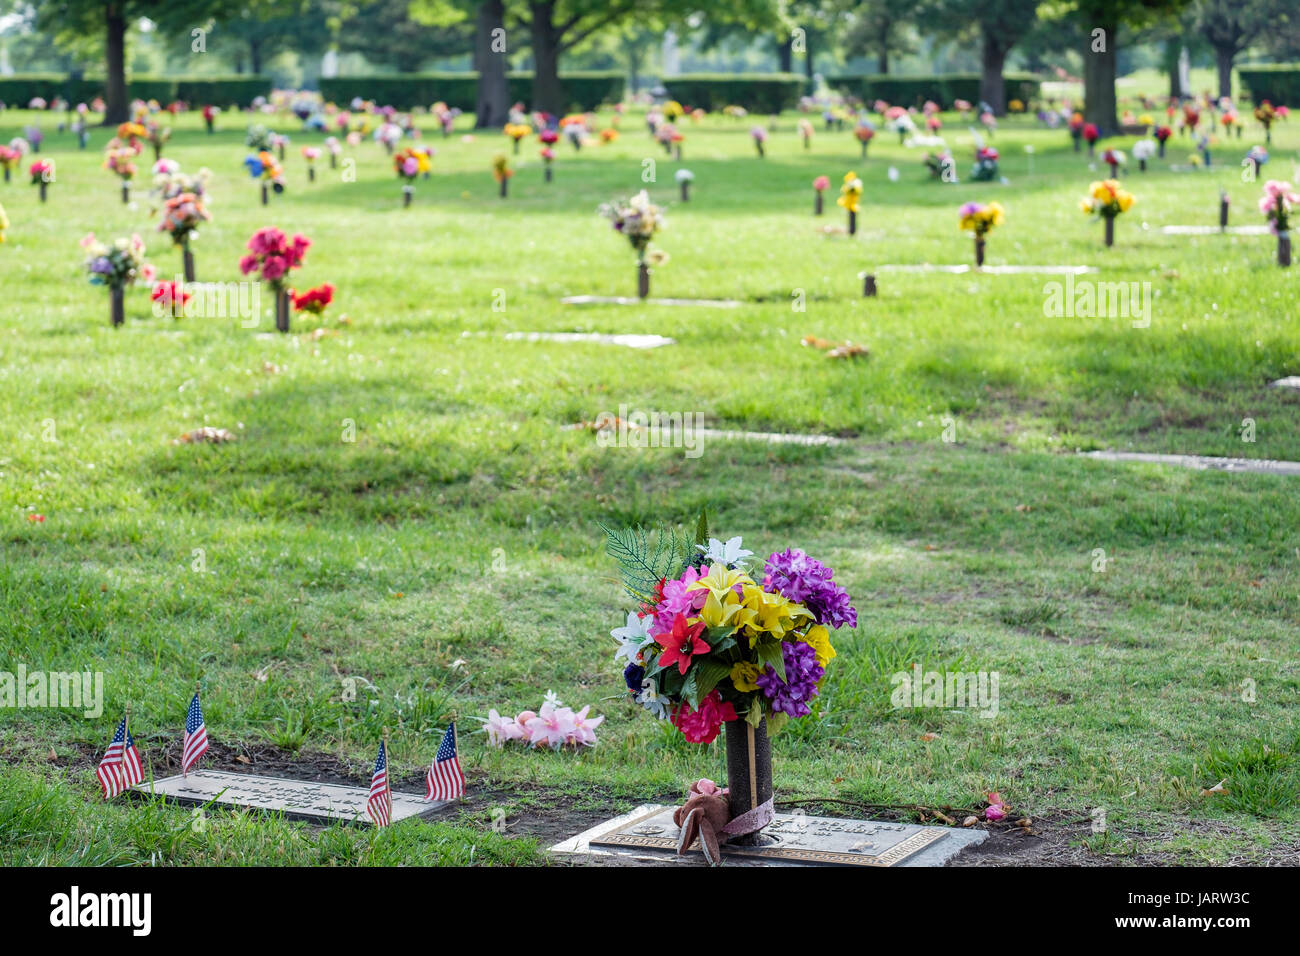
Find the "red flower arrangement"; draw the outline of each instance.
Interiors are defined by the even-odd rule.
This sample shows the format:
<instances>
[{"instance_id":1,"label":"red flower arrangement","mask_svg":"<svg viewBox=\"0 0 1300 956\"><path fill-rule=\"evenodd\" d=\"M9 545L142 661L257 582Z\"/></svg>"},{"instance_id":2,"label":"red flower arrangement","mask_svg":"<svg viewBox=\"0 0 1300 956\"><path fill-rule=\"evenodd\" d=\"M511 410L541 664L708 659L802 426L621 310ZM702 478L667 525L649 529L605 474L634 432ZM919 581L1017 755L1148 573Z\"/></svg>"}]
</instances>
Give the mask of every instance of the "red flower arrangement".
<instances>
[{"instance_id":1,"label":"red flower arrangement","mask_svg":"<svg viewBox=\"0 0 1300 956\"><path fill-rule=\"evenodd\" d=\"M290 271L302 265L311 241L300 234L296 234L289 240L281 230L268 226L255 232L246 245L250 252L241 259L239 265L242 274L247 275L254 273L278 292L283 288L285 279Z\"/></svg>"},{"instance_id":2,"label":"red flower arrangement","mask_svg":"<svg viewBox=\"0 0 1300 956\"><path fill-rule=\"evenodd\" d=\"M174 281L161 281L156 283L151 294L151 299L156 305L156 315L169 314L174 318L181 318L184 313L185 306L193 296L185 290L183 283Z\"/></svg>"},{"instance_id":3,"label":"red flower arrangement","mask_svg":"<svg viewBox=\"0 0 1300 956\"><path fill-rule=\"evenodd\" d=\"M1082 135L1085 141L1091 144L1095 143L1099 138L1099 128L1094 124L1086 122L1082 128Z\"/></svg>"},{"instance_id":4,"label":"red flower arrangement","mask_svg":"<svg viewBox=\"0 0 1300 956\"><path fill-rule=\"evenodd\" d=\"M327 306L332 302L335 288L331 283L325 283L319 286L300 294L294 293L292 300L294 310L301 312L308 312L318 315L322 314Z\"/></svg>"},{"instance_id":5,"label":"red flower arrangement","mask_svg":"<svg viewBox=\"0 0 1300 956\"><path fill-rule=\"evenodd\" d=\"M47 160L41 159L32 163L29 169L31 177L31 182L33 185L41 183L42 181L49 182L53 181L54 171L54 164L52 160Z\"/></svg>"}]
</instances>

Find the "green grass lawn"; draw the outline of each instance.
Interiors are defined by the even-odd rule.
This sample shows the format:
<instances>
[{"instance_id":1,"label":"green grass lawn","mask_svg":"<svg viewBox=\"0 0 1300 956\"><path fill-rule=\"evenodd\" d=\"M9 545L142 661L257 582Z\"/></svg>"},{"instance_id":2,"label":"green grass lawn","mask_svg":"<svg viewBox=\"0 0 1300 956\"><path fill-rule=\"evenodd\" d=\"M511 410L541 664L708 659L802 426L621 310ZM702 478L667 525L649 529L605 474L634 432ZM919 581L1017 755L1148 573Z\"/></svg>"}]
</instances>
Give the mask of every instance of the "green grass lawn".
<instances>
[{"instance_id":1,"label":"green grass lawn","mask_svg":"<svg viewBox=\"0 0 1300 956\"><path fill-rule=\"evenodd\" d=\"M244 120L225 114L215 137L185 116L165 151L188 171L210 167L212 222L195 245L200 280L233 282L245 240L267 224L314 240L296 285L336 284L338 297L323 321L296 320L291 336L225 319L155 319L145 289L128 292L126 326L109 328L107 293L85 282L78 239L141 233L165 276L181 264L155 226L144 177L130 206L100 163L103 129L84 153L44 121L58 179L43 206L21 170L0 195L12 224L0 253L0 669L104 671L106 714L91 721L69 711L0 708L0 863L510 863L540 860L538 840L493 834L486 806L473 805L439 826L401 825L384 834L216 813L205 830L181 807L102 805L92 769L127 700L145 756L176 748L185 704L199 678L212 739L334 757L342 774L364 783L382 727L392 727L397 772L414 788L451 714L459 715L469 782L524 824L541 804L609 814L723 774L722 748L691 745L626 702L608 634L627 610L596 523L686 524L705 506L722 538L739 533L757 554L796 545L825 560L857 600L860 628L841 633L818 711L774 739L778 799L829 797L864 803L975 809L994 788L1048 835L1105 808L1109 832L1072 837L1083 854L1180 862L1287 859L1300 845L1299 495L1293 479L1097 462L1073 453L1098 448L1300 460L1300 394L1266 386L1300 370L1300 313L1295 271L1277 268L1272 236L1162 236L1161 225L1216 223L1220 187L1230 194L1234 225L1262 222L1238 164L1261 130L1216 146L1211 171L1171 173L1192 148L1176 137L1165 160L1124 178L1138 199L1109 250L1076 202L1105 170L1026 117L1005 120L994 138L1009 185L969 183L970 132L944 115L962 183L932 182L916 150L881 131L863 162L850 132L818 133L806 152L785 115L758 160L743 122L683 123L693 198L680 204L670 162L631 114L617 143L559 152L551 185L529 140L504 201L489 173L501 135L428 139L439 153L407 211L388 159L373 141L354 149L355 183L322 165L310 186L298 148L323 139L287 117L289 190L264 209L242 166ZM971 239L957 229L957 206L970 199L1001 201L1008 221L989 238L990 264L1094 264L1098 281L1152 283L1151 320L1045 316L1044 276L879 273L880 296L863 299L858 274L891 263L970 263ZM696 460L675 449L605 448L573 425L619 408L702 413L709 427L832 434L849 440L832 448L708 441ZM741 300L739 308L562 306L564 294L633 295L633 252L594 212L600 202L644 188L670 209L653 295ZM580 755L488 750L469 717L536 707L547 690L606 714L599 746ZM1000 713L890 707L891 675L917 664L938 671L998 671ZM678 344L656 350L506 340L509 331L643 332L672 336ZM850 169L866 182L858 237L822 233L843 221L833 190ZM1294 179L1300 126L1276 126L1267 178ZM869 358L837 362L799 344L806 334L868 345ZM239 435L224 446L172 445L176 436L207 424ZM811 217L813 177L831 177L825 218ZM0 142L36 117L0 113Z\"/></svg>"}]
</instances>

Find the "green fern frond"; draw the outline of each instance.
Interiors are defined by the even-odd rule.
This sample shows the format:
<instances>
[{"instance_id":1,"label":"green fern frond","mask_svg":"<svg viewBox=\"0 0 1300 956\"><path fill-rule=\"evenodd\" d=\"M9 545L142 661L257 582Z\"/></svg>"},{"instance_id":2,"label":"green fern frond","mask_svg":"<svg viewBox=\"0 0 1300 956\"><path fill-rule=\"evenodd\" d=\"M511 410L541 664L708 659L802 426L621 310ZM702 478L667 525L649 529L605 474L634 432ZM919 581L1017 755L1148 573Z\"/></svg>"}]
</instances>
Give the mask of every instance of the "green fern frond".
<instances>
[{"instance_id":1,"label":"green fern frond","mask_svg":"<svg viewBox=\"0 0 1300 956\"><path fill-rule=\"evenodd\" d=\"M607 535L606 551L618 565L624 587L634 597L643 602L649 602L659 581L665 578L678 576L691 553L690 543L671 529L657 533L652 542L644 529L637 527L619 530L606 527L602 523L601 528Z\"/></svg>"}]
</instances>

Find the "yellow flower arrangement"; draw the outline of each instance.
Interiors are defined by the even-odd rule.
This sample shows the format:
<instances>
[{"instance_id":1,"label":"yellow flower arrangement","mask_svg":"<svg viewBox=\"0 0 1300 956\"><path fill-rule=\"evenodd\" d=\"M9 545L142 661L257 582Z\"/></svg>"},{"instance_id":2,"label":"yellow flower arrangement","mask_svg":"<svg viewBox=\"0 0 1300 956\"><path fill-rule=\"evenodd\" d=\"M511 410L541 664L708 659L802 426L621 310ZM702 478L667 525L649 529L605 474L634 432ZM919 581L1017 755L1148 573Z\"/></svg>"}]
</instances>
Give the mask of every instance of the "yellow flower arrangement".
<instances>
[{"instance_id":1,"label":"yellow flower arrangement","mask_svg":"<svg viewBox=\"0 0 1300 956\"><path fill-rule=\"evenodd\" d=\"M492 164L492 170L494 178L499 183L513 176L514 172L509 166L509 158L504 154L497 154L494 158Z\"/></svg>"},{"instance_id":2,"label":"yellow flower arrangement","mask_svg":"<svg viewBox=\"0 0 1300 956\"><path fill-rule=\"evenodd\" d=\"M532 130L530 126L526 124L507 123L504 127L504 134L514 140L519 141L531 134Z\"/></svg>"},{"instance_id":3,"label":"yellow flower arrangement","mask_svg":"<svg viewBox=\"0 0 1300 956\"><path fill-rule=\"evenodd\" d=\"M850 212L855 213L859 211L859 205L863 191L863 182L854 171L845 174L840 196L836 203Z\"/></svg>"},{"instance_id":4,"label":"yellow flower arrangement","mask_svg":"<svg viewBox=\"0 0 1300 956\"><path fill-rule=\"evenodd\" d=\"M1004 209L999 202L992 202L985 204L971 202L962 206L960 212L960 229L964 231L972 231L978 236L984 236L996 226L1002 225L1005 220Z\"/></svg>"},{"instance_id":5,"label":"yellow flower arrangement","mask_svg":"<svg viewBox=\"0 0 1300 956\"><path fill-rule=\"evenodd\" d=\"M1086 214L1096 214L1110 219L1129 210L1136 201L1135 197L1121 186L1118 180L1094 181L1089 188L1089 197L1081 201L1080 208Z\"/></svg>"},{"instance_id":6,"label":"yellow flower arrangement","mask_svg":"<svg viewBox=\"0 0 1300 956\"><path fill-rule=\"evenodd\" d=\"M0 243L5 243L5 231L9 228L10 223L1 204L0 207Z\"/></svg>"},{"instance_id":7,"label":"yellow flower arrangement","mask_svg":"<svg viewBox=\"0 0 1300 956\"><path fill-rule=\"evenodd\" d=\"M1024 111L1024 103L1018 99L1011 99L1008 104L1008 111L1018 113Z\"/></svg>"},{"instance_id":8,"label":"yellow flower arrangement","mask_svg":"<svg viewBox=\"0 0 1300 956\"><path fill-rule=\"evenodd\" d=\"M663 115L670 121L674 121L678 118L684 115L685 111L682 105L678 102L674 100L670 100L663 105L662 110Z\"/></svg>"},{"instance_id":9,"label":"yellow flower arrangement","mask_svg":"<svg viewBox=\"0 0 1300 956\"><path fill-rule=\"evenodd\" d=\"M1154 119L1150 114L1144 113L1138 117L1138 124L1149 127L1154 124Z\"/></svg>"}]
</instances>

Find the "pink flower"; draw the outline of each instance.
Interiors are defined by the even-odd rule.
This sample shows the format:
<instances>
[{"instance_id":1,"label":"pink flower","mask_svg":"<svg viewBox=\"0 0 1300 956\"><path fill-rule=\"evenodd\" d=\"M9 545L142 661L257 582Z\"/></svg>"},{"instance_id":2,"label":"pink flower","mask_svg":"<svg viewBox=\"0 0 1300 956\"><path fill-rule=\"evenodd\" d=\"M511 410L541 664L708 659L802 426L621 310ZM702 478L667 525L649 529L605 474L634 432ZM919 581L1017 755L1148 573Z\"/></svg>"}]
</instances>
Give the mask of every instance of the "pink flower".
<instances>
[{"instance_id":1,"label":"pink flower","mask_svg":"<svg viewBox=\"0 0 1300 956\"><path fill-rule=\"evenodd\" d=\"M518 739L524 736L523 728L512 718L503 718L495 709L491 709L485 725L489 743L494 746L501 747L506 741Z\"/></svg>"},{"instance_id":2,"label":"pink flower","mask_svg":"<svg viewBox=\"0 0 1300 956\"><path fill-rule=\"evenodd\" d=\"M829 188L829 178L824 175L816 177L813 183L814 190L819 191L823 191Z\"/></svg>"},{"instance_id":3,"label":"pink flower","mask_svg":"<svg viewBox=\"0 0 1300 956\"><path fill-rule=\"evenodd\" d=\"M549 701L542 706L540 713L527 722L531 742L535 748L544 744L555 749L562 747L568 738L574 731L574 715L568 707L558 707Z\"/></svg>"},{"instance_id":4,"label":"pink flower","mask_svg":"<svg viewBox=\"0 0 1300 956\"><path fill-rule=\"evenodd\" d=\"M146 263L141 267L140 274L141 279L146 283L152 283L156 276L156 269L154 265Z\"/></svg>"},{"instance_id":5,"label":"pink flower","mask_svg":"<svg viewBox=\"0 0 1300 956\"><path fill-rule=\"evenodd\" d=\"M242 274L246 275L256 270L258 265L258 257L253 254L248 254L241 258L239 265L240 270Z\"/></svg>"},{"instance_id":6,"label":"pink flower","mask_svg":"<svg viewBox=\"0 0 1300 956\"><path fill-rule=\"evenodd\" d=\"M700 709L694 710L684 701L673 711L672 722L682 732L687 741L694 743L710 743L717 737L723 723L739 718L731 702L723 702L719 693L716 689L700 701Z\"/></svg>"},{"instance_id":7,"label":"pink flower","mask_svg":"<svg viewBox=\"0 0 1300 956\"><path fill-rule=\"evenodd\" d=\"M295 265L301 263L307 250L311 246L311 241L301 234L295 234L292 240L292 245L290 251L290 257L293 261Z\"/></svg>"},{"instance_id":8,"label":"pink flower","mask_svg":"<svg viewBox=\"0 0 1300 956\"><path fill-rule=\"evenodd\" d=\"M263 263L262 268L262 279L273 282L278 280L283 277L288 270L288 264L285 258L273 255L266 258Z\"/></svg>"},{"instance_id":9,"label":"pink flower","mask_svg":"<svg viewBox=\"0 0 1300 956\"><path fill-rule=\"evenodd\" d=\"M1006 805L998 792L992 792L987 794L987 798L989 805L984 812L985 819L991 822L995 822L1006 817L1009 807Z\"/></svg>"},{"instance_id":10,"label":"pink flower","mask_svg":"<svg viewBox=\"0 0 1300 956\"><path fill-rule=\"evenodd\" d=\"M589 705L584 707L572 717L572 730L566 742L572 745L594 746L597 741L594 730L605 720L603 715L588 719L587 715L590 709Z\"/></svg>"}]
</instances>

